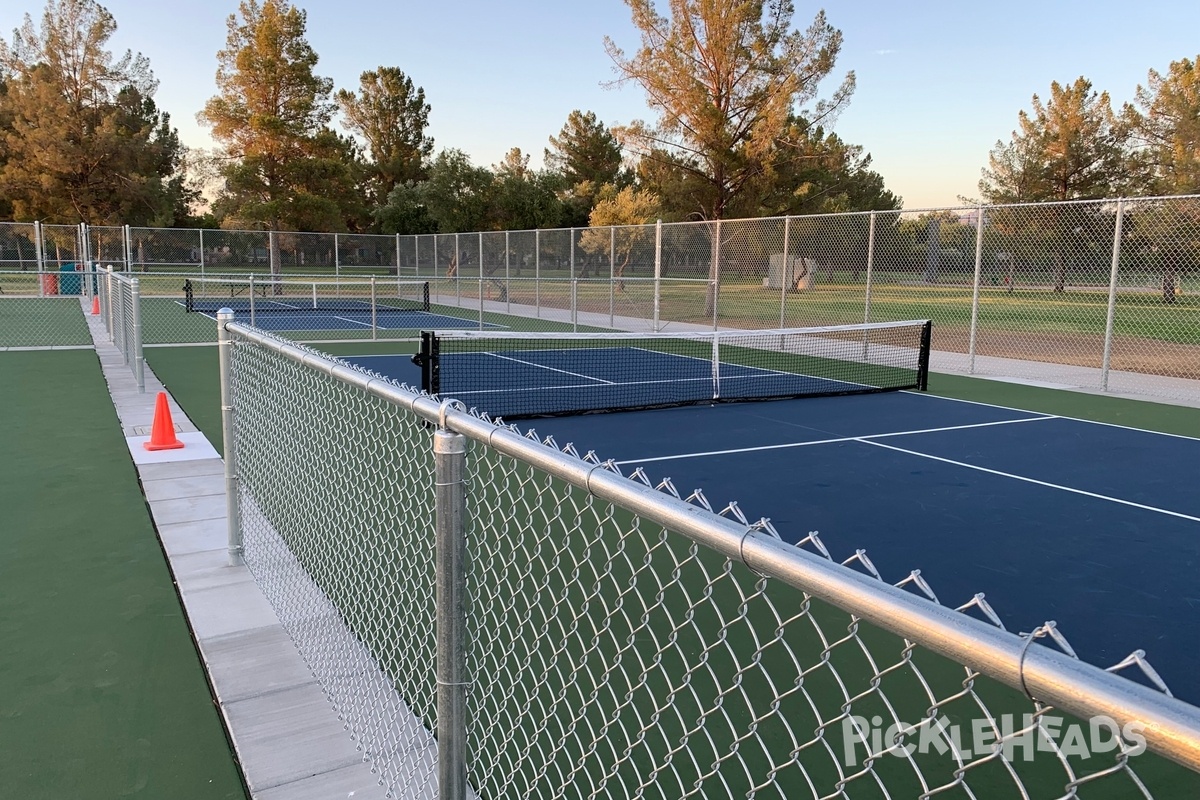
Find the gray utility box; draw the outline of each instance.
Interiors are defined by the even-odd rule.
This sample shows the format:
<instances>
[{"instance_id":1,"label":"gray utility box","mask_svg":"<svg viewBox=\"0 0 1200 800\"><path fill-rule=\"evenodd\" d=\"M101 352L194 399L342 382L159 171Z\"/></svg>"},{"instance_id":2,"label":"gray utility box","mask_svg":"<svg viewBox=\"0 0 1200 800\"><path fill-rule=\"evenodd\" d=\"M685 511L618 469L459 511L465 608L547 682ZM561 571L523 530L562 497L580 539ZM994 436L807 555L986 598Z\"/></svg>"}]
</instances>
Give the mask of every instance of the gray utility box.
<instances>
[{"instance_id":1,"label":"gray utility box","mask_svg":"<svg viewBox=\"0 0 1200 800\"><path fill-rule=\"evenodd\" d=\"M817 264L815 260L797 256L786 257L782 254L774 254L769 257L769 267L768 276L764 280L764 287L769 289L780 290L785 288L789 291L805 291L811 287L813 277Z\"/></svg>"}]
</instances>

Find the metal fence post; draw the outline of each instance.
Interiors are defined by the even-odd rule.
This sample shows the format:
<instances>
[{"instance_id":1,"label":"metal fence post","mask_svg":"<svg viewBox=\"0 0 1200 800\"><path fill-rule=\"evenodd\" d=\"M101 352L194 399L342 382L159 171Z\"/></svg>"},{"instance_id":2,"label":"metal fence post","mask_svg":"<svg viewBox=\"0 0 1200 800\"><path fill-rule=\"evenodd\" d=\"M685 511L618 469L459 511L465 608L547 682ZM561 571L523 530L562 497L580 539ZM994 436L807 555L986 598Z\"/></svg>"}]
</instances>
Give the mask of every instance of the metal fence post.
<instances>
[{"instance_id":1,"label":"metal fence post","mask_svg":"<svg viewBox=\"0 0 1200 800\"><path fill-rule=\"evenodd\" d=\"M376 280L376 276L370 276L370 297L371 319L371 326L372 340L377 339L377 333L378 329L377 320L377 303Z\"/></svg>"},{"instance_id":2,"label":"metal fence post","mask_svg":"<svg viewBox=\"0 0 1200 800\"><path fill-rule=\"evenodd\" d=\"M477 234L478 240L478 248L479 292L479 317L478 324L481 331L484 326L484 295L485 291L484 270L484 252L483 231Z\"/></svg>"},{"instance_id":3,"label":"metal fence post","mask_svg":"<svg viewBox=\"0 0 1200 800\"><path fill-rule=\"evenodd\" d=\"M871 294L873 278L873 272L875 249L876 227L876 211L871 211L869 217L869 228L864 300L864 325L871 321Z\"/></svg>"},{"instance_id":4,"label":"metal fence post","mask_svg":"<svg viewBox=\"0 0 1200 800\"><path fill-rule=\"evenodd\" d=\"M790 217L785 216L784 221L783 255L780 276L781 290L779 328L786 328L786 300L788 279L791 275L790 266Z\"/></svg>"},{"instance_id":5,"label":"metal fence post","mask_svg":"<svg viewBox=\"0 0 1200 800\"><path fill-rule=\"evenodd\" d=\"M113 282L113 268L110 264L106 269L104 290L103 290L109 343L115 346L115 333L114 328L115 314L113 306L113 294L112 290Z\"/></svg>"},{"instance_id":6,"label":"metal fence post","mask_svg":"<svg viewBox=\"0 0 1200 800\"><path fill-rule=\"evenodd\" d=\"M34 221L34 242L38 276L38 293L39 297L45 296L44 259L41 224L40 221Z\"/></svg>"},{"instance_id":7,"label":"metal fence post","mask_svg":"<svg viewBox=\"0 0 1200 800\"><path fill-rule=\"evenodd\" d=\"M610 328L615 328L615 287L616 283L615 266L615 242L616 226L610 226L610 279L609 284Z\"/></svg>"},{"instance_id":8,"label":"metal fence post","mask_svg":"<svg viewBox=\"0 0 1200 800\"><path fill-rule=\"evenodd\" d=\"M219 362L224 464L227 507L227 546L228 562L231 567L243 565L243 545L238 496L238 478L235 440L233 395L231 383L232 339L225 326L234 321L234 312L228 308L221 308L217 315L217 334Z\"/></svg>"},{"instance_id":9,"label":"metal fence post","mask_svg":"<svg viewBox=\"0 0 1200 800\"><path fill-rule=\"evenodd\" d=\"M205 273L205 260L203 229L199 229L199 269L201 278L203 278Z\"/></svg>"},{"instance_id":10,"label":"metal fence post","mask_svg":"<svg viewBox=\"0 0 1200 800\"><path fill-rule=\"evenodd\" d=\"M130 226L124 224L123 229L123 241L125 260L125 272L133 272L132 242L131 239Z\"/></svg>"},{"instance_id":11,"label":"metal fence post","mask_svg":"<svg viewBox=\"0 0 1200 800\"><path fill-rule=\"evenodd\" d=\"M504 231L505 243L505 289L504 293L506 305L506 312L511 314L511 290L510 257L510 235L508 230Z\"/></svg>"},{"instance_id":12,"label":"metal fence post","mask_svg":"<svg viewBox=\"0 0 1200 800\"><path fill-rule=\"evenodd\" d=\"M254 275L250 273L248 283L249 304L250 314L250 323L252 327L256 327L255 281Z\"/></svg>"},{"instance_id":13,"label":"metal fence post","mask_svg":"<svg viewBox=\"0 0 1200 800\"><path fill-rule=\"evenodd\" d=\"M399 283L401 271L401 237L398 232L395 236L395 261L397 281L399 288ZM419 266L415 265L415 273L419 278ZM416 240L414 236L414 254L416 251Z\"/></svg>"},{"instance_id":14,"label":"metal fence post","mask_svg":"<svg viewBox=\"0 0 1200 800\"><path fill-rule=\"evenodd\" d=\"M578 329L578 278L572 277L570 282L571 290L571 311L572 331L577 333Z\"/></svg>"},{"instance_id":15,"label":"metal fence post","mask_svg":"<svg viewBox=\"0 0 1200 800\"><path fill-rule=\"evenodd\" d=\"M455 273L456 305L461 307L462 303L461 294L461 283L462 269L461 258L462 252L459 240L459 233L454 233L454 245L455 249L452 261L454 265Z\"/></svg>"},{"instance_id":16,"label":"metal fence post","mask_svg":"<svg viewBox=\"0 0 1200 800\"><path fill-rule=\"evenodd\" d=\"M335 285L340 284L340 256L339 237L336 232L333 234L334 238L334 255L335 277Z\"/></svg>"},{"instance_id":17,"label":"metal fence post","mask_svg":"<svg viewBox=\"0 0 1200 800\"><path fill-rule=\"evenodd\" d=\"M1109 380L1115 319L1115 313L1116 293L1119 271L1125 199L1119 198L1117 202L1117 206L1110 272L1110 278L1102 365L1101 386L1102 391L1109 391Z\"/></svg>"},{"instance_id":18,"label":"metal fence post","mask_svg":"<svg viewBox=\"0 0 1200 800\"><path fill-rule=\"evenodd\" d=\"M978 322L982 267L982 255L984 220L984 208L981 204L977 208L976 233L976 243L972 301L969 334L969 374L975 374Z\"/></svg>"},{"instance_id":19,"label":"metal fence post","mask_svg":"<svg viewBox=\"0 0 1200 800\"><path fill-rule=\"evenodd\" d=\"M139 392L143 394L145 390L142 323L140 296L140 284L138 279L134 278L131 282L131 296L132 334L133 338L132 345L133 368Z\"/></svg>"},{"instance_id":20,"label":"metal fence post","mask_svg":"<svg viewBox=\"0 0 1200 800\"><path fill-rule=\"evenodd\" d=\"M446 429L444 411L441 428L434 433L433 444L435 463L436 503L435 521L436 548L437 744L438 800L465 800L467 787L466 750L467 711L466 700L467 683L466 568L465 522L466 518L466 440L463 435Z\"/></svg>"},{"instance_id":21,"label":"metal fence post","mask_svg":"<svg viewBox=\"0 0 1200 800\"><path fill-rule=\"evenodd\" d=\"M653 314L652 330L657 333L660 329L660 319L662 256L662 219L657 219L655 229L654 277Z\"/></svg>"},{"instance_id":22,"label":"metal fence post","mask_svg":"<svg viewBox=\"0 0 1200 800\"><path fill-rule=\"evenodd\" d=\"M540 318L540 229L535 230L535 317Z\"/></svg>"}]
</instances>

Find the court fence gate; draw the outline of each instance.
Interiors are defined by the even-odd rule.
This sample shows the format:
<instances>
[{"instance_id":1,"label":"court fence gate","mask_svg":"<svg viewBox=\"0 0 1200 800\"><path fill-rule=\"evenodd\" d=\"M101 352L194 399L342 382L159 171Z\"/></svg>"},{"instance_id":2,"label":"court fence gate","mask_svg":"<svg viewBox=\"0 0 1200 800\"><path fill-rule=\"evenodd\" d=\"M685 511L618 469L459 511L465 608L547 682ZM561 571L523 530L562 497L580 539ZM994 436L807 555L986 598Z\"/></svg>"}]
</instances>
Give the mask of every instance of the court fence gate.
<instances>
[{"instance_id":1,"label":"court fence gate","mask_svg":"<svg viewBox=\"0 0 1200 800\"><path fill-rule=\"evenodd\" d=\"M917 570L892 585L863 551L837 564L815 533L780 535L767 519L752 520L734 503L715 508L700 491L682 494L668 480L654 485L641 470L625 476L614 463L506 425L241 323L222 311L218 328L231 564L245 563L391 797L814 797L881 796L1068 797L1097 788L1111 796L1194 797L1200 785L1200 710L1172 697L1138 651L1107 671L1079 661L1053 621L1024 634L1011 633L980 594L957 607L944 606Z\"/></svg>"}]
</instances>

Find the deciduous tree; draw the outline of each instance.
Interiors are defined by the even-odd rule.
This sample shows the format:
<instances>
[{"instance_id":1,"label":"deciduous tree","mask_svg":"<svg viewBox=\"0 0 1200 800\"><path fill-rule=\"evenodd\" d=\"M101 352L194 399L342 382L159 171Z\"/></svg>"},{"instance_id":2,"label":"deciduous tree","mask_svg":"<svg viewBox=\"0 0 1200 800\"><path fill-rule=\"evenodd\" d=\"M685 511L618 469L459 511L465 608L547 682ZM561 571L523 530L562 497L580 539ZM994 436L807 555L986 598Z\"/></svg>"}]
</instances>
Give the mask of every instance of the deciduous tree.
<instances>
[{"instance_id":1,"label":"deciduous tree","mask_svg":"<svg viewBox=\"0 0 1200 800\"><path fill-rule=\"evenodd\" d=\"M620 280L636 252L644 250L654 243L654 229L647 226L655 221L661 212L661 200L650 191L629 186L619 189L612 184L605 184L597 193L597 202L591 214L589 228L582 233L580 245L586 252L596 255L609 254L613 261L613 275ZM617 289L624 290L624 284L618 280Z\"/></svg>"}]
</instances>

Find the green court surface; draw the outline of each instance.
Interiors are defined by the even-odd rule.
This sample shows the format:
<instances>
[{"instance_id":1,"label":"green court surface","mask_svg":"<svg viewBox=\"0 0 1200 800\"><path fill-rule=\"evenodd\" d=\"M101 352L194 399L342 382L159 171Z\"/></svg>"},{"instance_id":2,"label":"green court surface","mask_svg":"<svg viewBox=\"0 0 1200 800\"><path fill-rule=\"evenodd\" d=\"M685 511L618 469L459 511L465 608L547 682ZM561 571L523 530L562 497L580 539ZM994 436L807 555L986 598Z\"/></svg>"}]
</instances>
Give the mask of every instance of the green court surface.
<instances>
[{"instance_id":1,"label":"green court surface","mask_svg":"<svg viewBox=\"0 0 1200 800\"><path fill-rule=\"evenodd\" d=\"M0 293L0 347L57 346L76 346L92 344L83 313L79 297L6 297Z\"/></svg>"},{"instance_id":2,"label":"green court surface","mask_svg":"<svg viewBox=\"0 0 1200 800\"><path fill-rule=\"evenodd\" d=\"M0 510L0 640L0 796L8 798L244 798L245 793L150 517L95 352L0 352Z\"/></svg>"}]
</instances>

